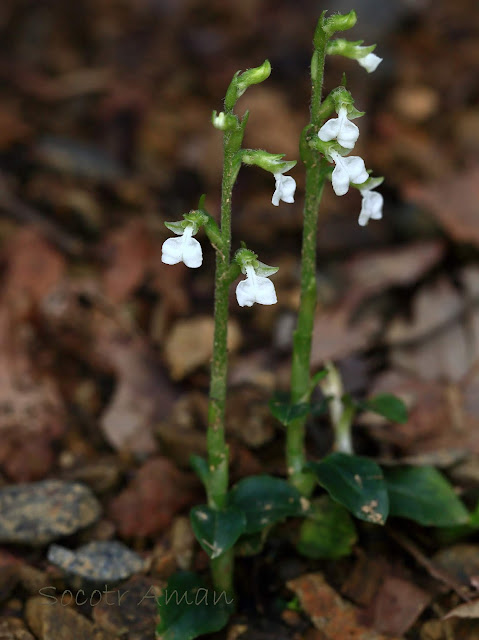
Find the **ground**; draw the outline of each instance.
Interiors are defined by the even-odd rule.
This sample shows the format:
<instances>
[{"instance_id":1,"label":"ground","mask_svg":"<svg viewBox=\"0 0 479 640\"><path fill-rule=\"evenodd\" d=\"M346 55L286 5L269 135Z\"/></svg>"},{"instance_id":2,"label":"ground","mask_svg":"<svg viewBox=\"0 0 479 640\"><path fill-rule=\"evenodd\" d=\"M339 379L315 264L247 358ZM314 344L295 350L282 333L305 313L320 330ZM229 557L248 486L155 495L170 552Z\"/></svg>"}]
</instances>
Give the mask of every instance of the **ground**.
<instances>
[{"instance_id":1,"label":"ground","mask_svg":"<svg viewBox=\"0 0 479 640\"><path fill-rule=\"evenodd\" d=\"M0 330L0 637L5 639L86 638L153 639L156 609L150 596L179 567L206 573L207 558L194 541L188 521L188 508L203 501L202 489L189 466L190 453L204 454L209 360L211 353L214 254L203 236L204 266L196 271L161 264L161 243L171 234L163 225L195 207L204 192L209 213L219 215L222 139L210 123L211 110L218 109L233 73L271 60L271 79L249 90L238 104L238 112L251 111L244 145L298 158L298 137L308 118L310 45L319 11L349 11L345 2L244 0L238 3L215 0L82 0L78 2L3 0L0 10L0 249L1 253ZM321 209L318 270L319 304L315 320L313 367L319 370L328 359L337 362L348 391L359 399L380 391L396 393L409 405L410 419L398 426L364 414L353 428L356 451L387 463L434 464L446 473L469 508L475 508L479 485L479 109L479 17L475 0L355 2L359 20L351 37L376 44L383 63L370 76L353 61L329 58L324 90L335 87L344 70L357 107L365 111L357 151L377 175L384 175L384 220L358 227L359 194L337 198L327 186ZM295 553L296 523L279 526L259 556L237 560L238 613L218 638L335 640L391 637L427 640L479 638L477 614L471 607L464 618L442 618L455 606L474 598L479 572L477 534L459 541L395 518L382 527L360 524L353 555L337 560L310 560ZM291 337L299 296L299 260L304 172L300 162L294 172L298 185L295 205L272 206L273 178L256 168L244 168L235 189L233 205L234 249L243 241L266 263L281 267L274 279L279 302L271 307L238 308L232 288L227 426L232 452L232 481L264 471L281 476L283 431L266 406L274 390L288 389ZM132 570L118 588L131 593L123 602L90 599L119 559ZM308 427L308 455L315 459L329 451L332 439L327 420L315 417ZM112 540L110 565L88 554L72 558L67 550ZM70 604L60 598L68 590L88 596ZM67 562L85 574L72 576L60 563ZM20 484L46 481L29 494ZM25 519L34 509L38 529ZM47 593L58 600L42 608ZM90 489L79 498L78 481Z\"/></svg>"}]
</instances>

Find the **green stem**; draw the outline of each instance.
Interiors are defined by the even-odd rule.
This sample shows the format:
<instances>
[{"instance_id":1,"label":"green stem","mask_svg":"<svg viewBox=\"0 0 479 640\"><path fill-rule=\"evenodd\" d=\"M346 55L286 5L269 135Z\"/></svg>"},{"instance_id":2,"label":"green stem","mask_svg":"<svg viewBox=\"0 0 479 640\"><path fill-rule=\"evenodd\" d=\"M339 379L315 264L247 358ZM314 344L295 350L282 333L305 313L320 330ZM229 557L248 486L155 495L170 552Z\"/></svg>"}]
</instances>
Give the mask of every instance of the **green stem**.
<instances>
[{"instance_id":1,"label":"green stem","mask_svg":"<svg viewBox=\"0 0 479 640\"><path fill-rule=\"evenodd\" d=\"M311 66L312 86L311 117L310 124L303 133L301 145L301 154L306 166L306 179L303 232L301 258L301 297L296 329L293 338L293 349L291 379L291 400L293 404L309 402L311 391L310 358L314 320L317 298L316 271L316 261L318 214L325 178L320 153L308 148L307 137L310 132L317 134L321 121L320 111L326 49L328 39L322 28L322 17L316 29L314 40L315 50L313 54ZM312 474L304 471L306 461L305 450L305 428L306 418L298 418L288 425L286 440L286 452L289 481L300 490L303 495L310 496L315 483Z\"/></svg>"},{"instance_id":2,"label":"green stem","mask_svg":"<svg viewBox=\"0 0 479 640\"><path fill-rule=\"evenodd\" d=\"M215 321L213 352L211 368L207 440L209 473L207 486L208 504L215 509L222 509L226 505L229 477L229 451L225 437L225 410L227 383L227 334L229 289L231 281L230 272L231 237L231 206L233 186L238 172L237 153L241 144L241 136L226 130L224 137L224 161L221 208L221 247L217 247L216 260L214 317ZM233 550L229 550L210 563L214 588L233 593Z\"/></svg>"}]
</instances>

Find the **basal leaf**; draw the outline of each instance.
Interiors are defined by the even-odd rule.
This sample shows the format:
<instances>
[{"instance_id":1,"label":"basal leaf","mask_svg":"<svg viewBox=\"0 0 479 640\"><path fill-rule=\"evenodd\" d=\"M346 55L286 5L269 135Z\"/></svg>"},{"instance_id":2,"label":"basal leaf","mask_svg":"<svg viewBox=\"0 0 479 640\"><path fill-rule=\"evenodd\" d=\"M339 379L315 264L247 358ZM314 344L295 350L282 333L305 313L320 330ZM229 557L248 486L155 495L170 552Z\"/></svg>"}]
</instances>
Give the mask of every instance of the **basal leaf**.
<instances>
[{"instance_id":1,"label":"basal leaf","mask_svg":"<svg viewBox=\"0 0 479 640\"><path fill-rule=\"evenodd\" d=\"M311 406L307 403L290 404L288 396L281 394L275 394L269 402L269 407L272 414L275 418L285 426L288 426L294 419L305 417L309 412Z\"/></svg>"},{"instance_id":2,"label":"basal leaf","mask_svg":"<svg viewBox=\"0 0 479 640\"><path fill-rule=\"evenodd\" d=\"M327 490L331 497L344 506L358 518L367 521L377 524L384 524L387 518L389 502L386 486L381 468L374 462L367 458L336 452L328 456L319 462L312 463L308 465L315 474L320 485Z\"/></svg>"},{"instance_id":3,"label":"basal leaf","mask_svg":"<svg viewBox=\"0 0 479 640\"><path fill-rule=\"evenodd\" d=\"M362 405L363 407L388 419L389 420L402 424L407 422L408 418L408 411L403 401L399 398L391 394L383 393L366 400Z\"/></svg>"},{"instance_id":4,"label":"basal leaf","mask_svg":"<svg viewBox=\"0 0 479 640\"><path fill-rule=\"evenodd\" d=\"M463 504L456 495L448 480L436 469L432 467L406 467L385 470L385 477L390 503L390 514L410 519L426 526L442 527L467 523L470 517L468 512Z\"/></svg>"},{"instance_id":5,"label":"basal leaf","mask_svg":"<svg viewBox=\"0 0 479 640\"><path fill-rule=\"evenodd\" d=\"M297 548L301 554L314 559L323 558L338 558L350 554L357 537L354 523L348 511L340 504L332 499L327 495L323 495L312 503L308 514L302 523Z\"/></svg>"},{"instance_id":6,"label":"basal leaf","mask_svg":"<svg viewBox=\"0 0 479 640\"><path fill-rule=\"evenodd\" d=\"M199 543L211 559L216 558L233 546L244 531L246 526L246 518L243 512L233 507L229 507L223 510L216 510L206 505L201 505L193 508L190 513L190 518L194 533Z\"/></svg>"},{"instance_id":7,"label":"basal leaf","mask_svg":"<svg viewBox=\"0 0 479 640\"><path fill-rule=\"evenodd\" d=\"M234 487L230 494L229 504L243 512L246 517L246 534L254 533L289 516L304 515L301 502L301 493L284 480L265 475L248 477L242 480Z\"/></svg>"},{"instance_id":8,"label":"basal leaf","mask_svg":"<svg viewBox=\"0 0 479 640\"><path fill-rule=\"evenodd\" d=\"M199 576L191 572L179 572L170 578L166 587L158 599L158 606L160 621L157 627L157 640L193 640L202 635L218 631L226 625L234 608L233 599L224 592L218 592L208 588Z\"/></svg>"}]
</instances>

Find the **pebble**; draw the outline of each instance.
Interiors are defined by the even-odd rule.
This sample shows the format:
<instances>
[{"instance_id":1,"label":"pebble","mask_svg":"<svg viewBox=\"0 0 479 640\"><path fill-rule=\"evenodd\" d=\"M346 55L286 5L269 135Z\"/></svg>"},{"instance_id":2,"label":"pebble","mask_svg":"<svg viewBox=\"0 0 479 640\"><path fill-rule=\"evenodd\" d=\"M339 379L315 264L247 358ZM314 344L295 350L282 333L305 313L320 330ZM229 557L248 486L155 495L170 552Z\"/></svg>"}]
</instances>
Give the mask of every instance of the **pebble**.
<instances>
[{"instance_id":1,"label":"pebble","mask_svg":"<svg viewBox=\"0 0 479 640\"><path fill-rule=\"evenodd\" d=\"M0 488L0 543L10 543L37 546L44 545L64 536L68 536L96 521L100 515L101 506L89 488L81 484L51 480L46 480L40 482L16 485Z\"/></svg>"},{"instance_id":2,"label":"pebble","mask_svg":"<svg viewBox=\"0 0 479 640\"><path fill-rule=\"evenodd\" d=\"M76 587L93 586L116 583L142 571L144 567L144 561L140 556L118 541L96 541L85 545L74 551L56 544L50 545L47 557L50 562L65 572ZM83 582L74 579L79 577Z\"/></svg>"}]
</instances>

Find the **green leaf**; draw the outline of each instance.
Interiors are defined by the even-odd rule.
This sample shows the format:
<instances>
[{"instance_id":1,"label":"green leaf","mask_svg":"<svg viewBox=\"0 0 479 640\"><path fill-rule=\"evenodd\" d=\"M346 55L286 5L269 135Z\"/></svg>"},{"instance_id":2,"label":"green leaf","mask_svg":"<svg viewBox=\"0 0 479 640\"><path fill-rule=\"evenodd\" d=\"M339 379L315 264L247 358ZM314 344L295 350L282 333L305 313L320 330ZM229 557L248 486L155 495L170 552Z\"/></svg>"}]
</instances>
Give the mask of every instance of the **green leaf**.
<instances>
[{"instance_id":1,"label":"green leaf","mask_svg":"<svg viewBox=\"0 0 479 640\"><path fill-rule=\"evenodd\" d=\"M320 485L325 488L333 499L340 503L360 519L377 524L384 524L388 514L388 495L385 482L381 468L376 463L369 459L337 452L328 456L318 463L311 463L307 466L314 472Z\"/></svg>"},{"instance_id":2,"label":"green leaf","mask_svg":"<svg viewBox=\"0 0 479 640\"><path fill-rule=\"evenodd\" d=\"M401 399L391 394L383 393L385 394L380 394L362 403L362 407L381 415L389 420L403 424L407 422L408 416L407 408Z\"/></svg>"},{"instance_id":3,"label":"green leaf","mask_svg":"<svg viewBox=\"0 0 479 640\"><path fill-rule=\"evenodd\" d=\"M288 517L303 514L301 499L301 494L285 480L265 475L248 477L242 480L236 485L230 493L229 505L240 509L246 516L246 526L245 533L249 534L260 531L266 527Z\"/></svg>"},{"instance_id":4,"label":"green leaf","mask_svg":"<svg viewBox=\"0 0 479 640\"><path fill-rule=\"evenodd\" d=\"M310 511L301 526L299 540L297 544L297 549L301 554L313 559L326 558L333 559L349 555L357 538L356 530L352 519L347 510L337 502L333 501L328 495L324 495L312 503Z\"/></svg>"},{"instance_id":5,"label":"green leaf","mask_svg":"<svg viewBox=\"0 0 479 640\"><path fill-rule=\"evenodd\" d=\"M233 546L244 531L246 526L246 518L243 512L233 507L230 507L220 511L205 505L193 507L190 513L190 518L194 533L199 543L211 559L218 557Z\"/></svg>"},{"instance_id":6,"label":"green leaf","mask_svg":"<svg viewBox=\"0 0 479 640\"><path fill-rule=\"evenodd\" d=\"M160 621L157 627L157 640L193 640L202 635L215 632L225 627L233 610L233 603L232 598L227 596L225 592L217 592L211 589L207 589L205 584L200 577L191 572L182 572L173 575L169 580L167 585L158 599Z\"/></svg>"},{"instance_id":7,"label":"green leaf","mask_svg":"<svg viewBox=\"0 0 479 640\"><path fill-rule=\"evenodd\" d=\"M287 426L293 421L298 418L302 418L308 414L310 410L310 405L306 403L290 404L288 395L277 393L269 400L269 407L273 416L285 426Z\"/></svg>"},{"instance_id":8,"label":"green leaf","mask_svg":"<svg viewBox=\"0 0 479 640\"><path fill-rule=\"evenodd\" d=\"M192 454L189 459L190 465L193 469L202 482L205 487L207 487L209 479L210 474L207 461L203 458L195 454Z\"/></svg>"},{"instance_id":9,"label":"green leaf","mask_svg":"<svg viewBox=\"0 0 479 640\"><path fill-rule=\"evenodd\" d=\"M389 493L391 515L407 518L426 526L442 527L467 523L470 517L468 512L463 504L456 495L451 485L439 471L432 467L408 467L385 470L386 485Z\"/></svg>"}]
</instances>

